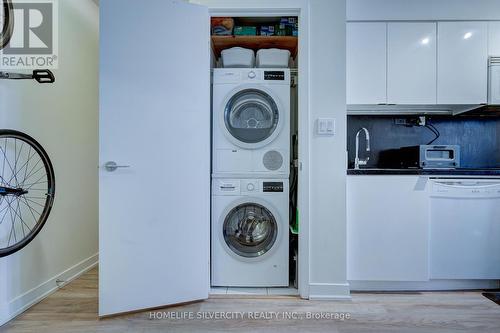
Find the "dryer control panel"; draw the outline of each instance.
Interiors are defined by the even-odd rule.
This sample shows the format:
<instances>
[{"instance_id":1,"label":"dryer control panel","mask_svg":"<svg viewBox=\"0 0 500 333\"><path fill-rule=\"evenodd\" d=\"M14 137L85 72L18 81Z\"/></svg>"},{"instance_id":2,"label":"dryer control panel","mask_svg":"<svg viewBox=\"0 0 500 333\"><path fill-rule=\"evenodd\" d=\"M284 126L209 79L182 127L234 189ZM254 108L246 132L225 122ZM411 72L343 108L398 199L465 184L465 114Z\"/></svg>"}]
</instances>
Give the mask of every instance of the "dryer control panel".
<instances>
[{"instance_id":1,"label":"dryer control panel","mask_svg":"<svg viewBox=\"0 0 500 333\"><path fill-rule=\"evenodd\" d=\"M285 81L286 76L284 71L264 71L264 80L279 81Z\"/></svg>"},{"instance_id":2,"label":"dryer control panel","mask_svg":"<svg viewBox=\"0 0 500 333\"><path fill-rule=\"evenodd\" d=\"M220 68L213 69L213 85L224 84L235 84L244 83L276 85L284 85L289 86L291 81L290 69L272 69L250 68L240 68L236 69Z\"/></svg>"}]
</instances>

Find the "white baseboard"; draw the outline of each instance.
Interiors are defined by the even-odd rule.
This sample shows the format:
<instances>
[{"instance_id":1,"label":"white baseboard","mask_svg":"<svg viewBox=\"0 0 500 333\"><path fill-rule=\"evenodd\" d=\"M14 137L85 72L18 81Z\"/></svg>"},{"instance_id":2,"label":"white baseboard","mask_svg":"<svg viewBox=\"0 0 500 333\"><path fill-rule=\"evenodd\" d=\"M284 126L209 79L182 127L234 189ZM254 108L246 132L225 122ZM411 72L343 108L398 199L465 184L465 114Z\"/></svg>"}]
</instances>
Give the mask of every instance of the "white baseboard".
<instances>
[{"instance_id":1,"label":"white baseboard","mask_svg":"<svg viewBox=\"0 0 500 333\"><path fill-rule=\"evenodd\" d=\"M9 320L8 312L7 310L7 306L5 303L1 303L0 306L0 327L4 324L8 322Z\"/></svg>"},{"instance_id":2,"label":"white baseboard","mask_svg":"<svg viewBox=\"0 0 500 333\"><path fill-rule=\"evenodd\" d=\"M309 283L309 300L346 300L351 299L349 283L336 283L338 284L330 283Z\"/></svg>"},{"instance_id":3,"label":"white baseboard","mask_svg":"<svg viewBox=\"0 0 500 333\"><path fill-rule=\"evenodd\" d=\"M97 253L62 272L12 300L4 305L0 304L0 327L28 309L62 287L96 266L98 262L98 253ZM56 280L64 281L64 283L57 285Z\"/></svg>"},{"instance_id":4,"label":"white baseboard","mask_svg":"<svg viewBox=\"0 0 500 333\"><path fill-rule=\"evenodd\" d=\"M498 289L500 286L499 280L431 280L427 281L416 282L402 281L350 281L351 290L356 291L441 291L464 290L487 289Z\"/></svg>"}]
</instances>

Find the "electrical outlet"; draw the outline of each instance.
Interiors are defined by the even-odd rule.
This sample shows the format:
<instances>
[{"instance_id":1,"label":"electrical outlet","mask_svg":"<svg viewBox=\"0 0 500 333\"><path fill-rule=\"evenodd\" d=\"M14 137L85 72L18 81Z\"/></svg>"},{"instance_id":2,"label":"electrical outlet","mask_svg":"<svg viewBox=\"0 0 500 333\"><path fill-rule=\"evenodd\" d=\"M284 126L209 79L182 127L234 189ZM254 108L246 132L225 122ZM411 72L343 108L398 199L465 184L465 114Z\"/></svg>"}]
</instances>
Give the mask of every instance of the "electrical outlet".
<instances>
[{"instance_id":1,"label":"electrical outlet","mask_svg":"<svg viewBox=\"0 0 500 333\"><path fill-rule=\"evenodd\" d=\"M415 126L425 126L426 124L426 117L424 116L414 116L416 117L402 118L395 118L393 122L397 125L412 127Z\"/></svg>"},{"instance_id":2,"label":"electrical outlet","mask_svg":"<svg viewBox=\"0 0 500 333\"><path fill-rule=\"evenodd\" d=\"M420 116L419 119L419 126L426 126L426 117L424 116Z\"/></svg>"}]
</instances>

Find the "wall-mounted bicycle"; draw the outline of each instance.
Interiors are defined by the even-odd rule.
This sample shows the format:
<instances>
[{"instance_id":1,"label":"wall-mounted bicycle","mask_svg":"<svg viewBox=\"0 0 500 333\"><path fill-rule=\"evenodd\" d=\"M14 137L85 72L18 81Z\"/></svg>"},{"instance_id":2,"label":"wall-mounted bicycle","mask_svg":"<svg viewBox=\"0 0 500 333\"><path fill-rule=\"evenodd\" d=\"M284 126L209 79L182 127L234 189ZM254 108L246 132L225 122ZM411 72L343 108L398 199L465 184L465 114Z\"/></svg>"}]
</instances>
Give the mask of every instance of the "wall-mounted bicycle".
<instances>
[{"instance_id":1,"label":"wall-mounted bicycle","mask_svg":"<svg viewBox=\"0 0 500 333\"><path fill-rule=\"evenodd\" d=\"M50 213L55 197L55 173L51 162L45 150L37 141L27 134L18 131L7 129L0 129L0 257L5 257L22 249L34 239L44 226ZM12 0L3 0L3 21L0 39L0 50L7 46L12 36L14 24L14 17ZM0 72L0 79L8 79L19 80L26 79L35 80L40 83L52 83L56 81L52 72L48 70L36 70L31 74Z\"/></svg>"}]
</instances>

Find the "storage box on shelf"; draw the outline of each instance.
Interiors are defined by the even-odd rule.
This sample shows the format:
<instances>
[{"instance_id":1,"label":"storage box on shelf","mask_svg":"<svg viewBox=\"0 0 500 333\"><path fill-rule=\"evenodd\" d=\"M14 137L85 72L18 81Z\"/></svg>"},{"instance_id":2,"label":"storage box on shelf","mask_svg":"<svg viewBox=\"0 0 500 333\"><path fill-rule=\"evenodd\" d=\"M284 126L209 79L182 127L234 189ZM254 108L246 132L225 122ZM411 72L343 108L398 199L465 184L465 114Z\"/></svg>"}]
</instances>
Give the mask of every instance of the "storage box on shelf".
<instances>
[{"instance_id":1,"label":"storage box on shelf","mask_svg":"<svg viewBox=\"0 0 500 333\"><path fill-rule=\"evenodd\" d=\"M232 47L232 48L221 50L221 56L223 67L232 68L251 68L255 66L255 55L253 50L240 47Z\"/></svg>"},{"instance_id":2,"label":"storage box on shelf","mask_svg":"<svg viewBox=\"0 0 500 333\"><path fill-rule=\"evenodd\" d=\"M256 67L261 68L288 68L290 64L290 50L285 50L273 48L271 49L261 49L257 51L256 58Z\"/></svg>"},{"instance_id":3,"label":"storage box on shelf","mask_svg":"<svg viewBox=\"0 0 500 333\"><path fill-rule=\"evenodd\" d=\"M274 48L288 50L293 58L297 55L298 47L298 37L290 36L212 36L212 46L214 54L217 58L221 56L221 51L232 47L241 47L251 49L255 51L262 49Z\"/></svg>"}]
</instances>

